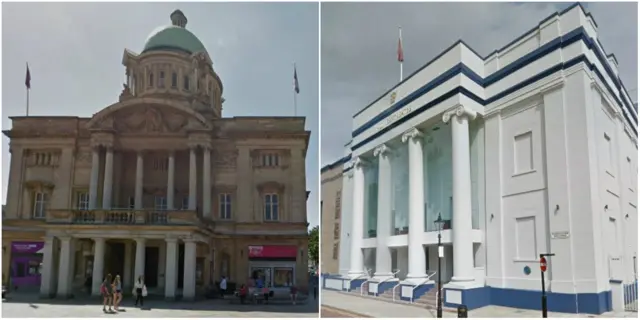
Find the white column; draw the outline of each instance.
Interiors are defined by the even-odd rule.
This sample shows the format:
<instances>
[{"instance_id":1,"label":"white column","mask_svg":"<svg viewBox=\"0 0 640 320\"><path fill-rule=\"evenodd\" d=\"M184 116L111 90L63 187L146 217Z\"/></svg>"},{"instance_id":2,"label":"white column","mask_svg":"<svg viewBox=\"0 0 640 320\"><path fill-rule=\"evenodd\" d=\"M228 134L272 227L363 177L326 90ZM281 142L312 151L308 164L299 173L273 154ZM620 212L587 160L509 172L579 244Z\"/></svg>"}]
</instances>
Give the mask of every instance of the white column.
<instances>
[{"instance_id":1,"label":"white column","mask_svg":"<svg viewBox=\"0 0 640 320\"><path fill-rule=\"evenodd\" d=\"M105 244L105 238L94 238L94 258L93 262L92 285L92 292L91 290L93 296L101 296L100 287L103 280L104 272L104 266Z\"/></svg>"},{"instance_id":2,"label":"white column","mask_svg":"<svg viewBox=\"0 0 640 320\"><path fill-rule=\"evenodd\" d=\"M133 271L132 265L133 259L133 248L132 243L128 241L125 243L124 262L123 282L123 286L126 290L132 288L134 283L133 279L133 275L132 271Z\"/></svg>"},{"instance_id":3,"label":"white column","mask_svg":"<svg viewBox=\"0 0 640 320\"><path fill-rule=\"evenodd\" d=\"M92 150L92 165L90 179L89 202L89 209L97 209L98 189L99 170L100 160L100 153L98 147L94 147Z\"/></svg>"},{"instance_id":4,"label":"white column","mask_svg":"<svg viewBox=\"0 0 640 320\"><path fill-rule=\"evenodd\" d=\"M425 251L422 244L422 238L425 231L424 224L425 220L424 203L424 178L422 133L414 127L401 136L404 143L408 142L409 170L409 224L408 247L408 272L406 279L420 281L426 278L426 262Z\"/></svg>"},{"instance_id":5,"label":"white column","mask_svg":"<svg viewBox=\"0 0 640 320\"><path fill-rule=\"evenodd\" d=\"M189 198L188 209L194 211L192 210L196 210L196 203L197 183L196 185L197 180L196 147L192 146L190 149L190 156L189 179Z\"/></svg>"},{"instance_id":6,"label":"white column","mask_svg":"<svg viewBox=\"0 0 640 320\"><path fill-rule=\"evenodd\" d=\"M135 209L139 210L143 208L143 191L144 163L143 152L137 152L136 170L135 193L135 199L134 205Z\"/></svg>"},{"instance_id":7,"label":"white column","mask_svg":"<svg viewBox=\"0 0 640 320\"><path fill-rule=\"evenodd\" d=\"M352 168L353 174L353 200L351 237L350 264L349 276L354 278L362 275L364 271L364 258L362 248L363 243L364 217L364 209L365 189L364 185L365 183L364 172L365 162L359 157L354 160Z\"/></svg>"},{"instance_id":8,"label":"white column","mask_svg":"<svg viewBox=\"0 0 640 320\"><path fill-rule=\"evenodd\" d=\"M57 298L68 298L71 293L71 280L69 276L69 269L73 267L71 264L71 237L60 237L60 255L58 273L58 279Z\"/></svg>"},{"instance_id":9,"label":"white column","mask_svg":"<svg viewBox=\"0 0 640 320\"><path fill-rule=\"evenodd\" d=\"M103 190L103 195L102 208L106 210L107 209L111 209L112 203L113 176L113 148L107 147L106 151L105 164L105 170Z\"/></svg>"},{"instance_id":10,"label":"white column","mask_svg":"<svg viewBox=\"0 0 640 320\"><path fill-rule=\"evenodd\" d=\"M56 289L53 287L54 273L54 257L55 241L55 237L51 236L45 236L45 240L43 250L43 260L42 262L43 268L41 271L41 281L40 296L43 298L51 298Z\"/></svg>"},{"instance_id":11,"label":"white column","mask_svg":"<svg viewBox=\"0 0 640 320\"><path fill-rule=\"evenodd\" d=\"M209 147L205 147L203 150L203 217L211 219L211 151Z\"/></svg>"},{"instance_id":12,"label":"white column","mask_svg":"<svg viewBox=\"0 0 640 320\"><path fill-rule=\"evenodd\" d=\"M176 291L178 275L177 259L178 253L178 248L177 239L173 238L165 239L166 243L165 268L165 299L170 300L175 299L176 295Z\"/></svg>"},{"instance_id":13,"label":"white column","mask_svg":"<svg viewBox=\"0 0 640 320\"><path fill-rule=\"evenodd\" d=\"M473 282L474 278L473 245L471 237L472 227L472 212L470 158L469 128L468 123L469 119L473 120L476 116L475 112L464 108L463 106L459 106L453 110L446 112L443 116L443 122L447 123L451 119L452 137L452 160L453 182L453 213L452 222L453 244L453 273L452 282Z\"/></svg>"},{"instance_id":14,"label":"white column","mask_svg":"<svg viewBox=\"0 0 640 320\"><path fill-rule=\"evenodd\" d=\"M145 258L146 242L146 238L135 238L136 244L136 249L135 266L134 281L138 279L140 276L144 275L145 265Z\"/></svg>"},{"instance_id":15,"label":"white column","mask_svg":"<svg viewBox=\"0 0 640 320\"><path fill-rule=\"evenodd\" d=\"M195 297L195 288L196 276L195 272L196 266L196 243L190 239L186 239L185 242L184 265L183 290L183 300L193 300Z\"/></svg>"},{"instance_id":16,"label":"white column","mask_svg":"<svg viewBox=\"0 0 640 320\"><path fill-rule=\"evenodd\" d=\"M168 174L167 197L167 209L172 210L176 207L174 207L175 179L175 154L172 150L169 155L168 164Z\"/></svg>"},{"instance_id":17,"label":"white column","mask_svg":"<svg viewBox=\"0 0 640 320\"><path fill-rule=\"evenodd\" d=\"M392 223L391 188L392 183L391 178L391 171L390 156L391 150L384 144L374 149L374 156L378 158L378 194L377 229L376 266L375 276L379 278L386 278L392 275L392 260L391 251L387 244L387 240L391 234Z\"/></svg>"}]
</instances>

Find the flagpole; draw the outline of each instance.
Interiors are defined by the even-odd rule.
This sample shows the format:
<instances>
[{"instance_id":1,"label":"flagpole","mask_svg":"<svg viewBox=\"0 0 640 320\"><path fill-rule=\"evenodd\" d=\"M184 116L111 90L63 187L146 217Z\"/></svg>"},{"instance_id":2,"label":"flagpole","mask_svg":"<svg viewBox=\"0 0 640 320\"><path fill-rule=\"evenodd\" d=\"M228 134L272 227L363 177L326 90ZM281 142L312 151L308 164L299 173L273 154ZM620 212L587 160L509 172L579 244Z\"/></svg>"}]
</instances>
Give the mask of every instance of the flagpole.
<instances>
[{"instance_id":1,"label":"flagpole","mask_svg":"<svg viewBox=\"0 0 640 320\"><path fill-rule=\"evenodd\" d=\"M28 118L29 114L29 91L30 91L28 87L26 90L26 115Z\"/></svg>"},{"instance_id":2,"label":"flagpole","mask_svg":"<svg viewBox=\"0 0 640 320\"><path fill-rule=\"evenodd\" d=\"M297 83L297 77L296 66L295 62L293 63L294 69L294 88L293 92L294 108L294 117L298 116L297 115L297 94L296 89Z\"/></svg>"},{"instance_id":3,"label":"flagpole","mask_svg":"<svg viewBox=\"0 0 640 320\"><path fill-rule=\"evenodd\" d=\"M404 81L403 80L403 60L404 60L403 58L401 62L400 60L400 82ZM402 46L402 30L400 26L399 29L399 36L401 48L403 49Z\"/></svg>"}]
</instances>

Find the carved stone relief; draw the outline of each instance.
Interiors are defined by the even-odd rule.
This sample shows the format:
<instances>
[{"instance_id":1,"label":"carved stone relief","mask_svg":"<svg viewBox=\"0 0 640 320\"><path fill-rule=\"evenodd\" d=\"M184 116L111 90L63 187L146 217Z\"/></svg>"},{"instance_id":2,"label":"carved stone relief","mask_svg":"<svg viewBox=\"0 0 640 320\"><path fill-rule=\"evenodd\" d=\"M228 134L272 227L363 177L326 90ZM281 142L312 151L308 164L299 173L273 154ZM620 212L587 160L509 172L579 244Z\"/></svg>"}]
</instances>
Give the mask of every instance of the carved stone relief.
<instances>
[{"instance_id":1,"label":"carved stone relief","mask_svg":"<svg viewBox=\"0 0 640 320\"><path fill-rule=\"evenodd\" d=\"M238 151L236 150L223 150L219 152L218 152L214 158L214 162L216 167L225 168L235 168L236 166L237 159L238 155Z\"/></svg>"},{"instance_id":2,"label":"carved stone relief","mask_svg":"<svg viewBox=\"0 0 640 320\"><path fill-rule=\"evenodd\" d=\"M117 121L115 122L116 128L119 132L128 133L174 133L183 129L189 122L186 116L178 113L164 111L159 108L153 107L147 107L140 110L140 108L136 108L131 112L122 112L118 114Z\"/></svg>"}]
</instances>

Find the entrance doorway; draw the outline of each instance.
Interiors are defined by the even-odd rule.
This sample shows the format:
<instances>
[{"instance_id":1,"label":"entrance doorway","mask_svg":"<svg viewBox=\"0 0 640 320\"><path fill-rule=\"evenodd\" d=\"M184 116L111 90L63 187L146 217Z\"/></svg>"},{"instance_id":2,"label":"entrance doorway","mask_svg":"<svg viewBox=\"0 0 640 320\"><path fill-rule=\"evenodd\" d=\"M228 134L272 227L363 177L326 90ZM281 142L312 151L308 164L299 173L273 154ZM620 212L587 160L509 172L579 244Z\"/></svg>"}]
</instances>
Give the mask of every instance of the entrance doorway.
<instances>
[{"instance_id":1,"label":"entrance doorway","mask_svg":"<svg viewBox=\"0 0 640 320\"><path fill-rule=\"evenodd\" d=\"M124 243L116 242L108 243L108 253L109 251L108 257L105 261L105 274L111 274L114 279L117 274L123 277L124 271L124 265L125 247Z\"/></svg>"},{"instance_id":2,"label":"entrance doorway","mask_svg":"<svg viewBox=\"0 0 640 320\"><path fill-rule=\"evenodd\" d=\"M158 280L159 258L159 247L146 247L145 252L145 273L144 277L147 287L154 288L158 286Z\"/></svg>"}]
</instances>

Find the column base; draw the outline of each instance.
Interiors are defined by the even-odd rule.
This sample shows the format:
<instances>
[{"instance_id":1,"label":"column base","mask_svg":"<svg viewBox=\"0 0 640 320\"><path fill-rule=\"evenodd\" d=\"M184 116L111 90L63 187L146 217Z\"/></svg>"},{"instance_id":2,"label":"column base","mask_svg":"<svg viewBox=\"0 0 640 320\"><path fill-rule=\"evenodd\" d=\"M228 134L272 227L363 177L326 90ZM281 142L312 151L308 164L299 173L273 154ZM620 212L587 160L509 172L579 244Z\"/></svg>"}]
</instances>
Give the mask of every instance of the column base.
<instances>
[{"instance_id":1,"label":"column base","mask_svg":"<svg viewBox=\"0 0 640 320\"><path fill-rule=\"evenodd\" d=\"M407 275L407 277L400 283L405 284L417 285L422 284L427 282L434 282L430 280L428 281L427 280L428 278L426 274L422 274L424 275Z\"/></svg>"},{"instance_id":2,"label":"column base","mask_svg":"<svg viewBox=\"0 0 640 320\"><path fill-rule=\"evenodd\" d=\"M56 297L55 293L40 293L39 296L40 299L52 299Z\"/></svg>"},{"instance_id":3,"label":"column base","mask_svg":"<svg viewBox=\"0 0 640 320\"><path fill-rule=\"evenodd\" d=\"M389 272L376 272L373 277L381 281L386 279L395 278L393 273Z\"/></svg>"},{"instance_id":4,"label":"column base","mask_svg":"<svg viewBox=\"0 0 640 320\"><path fill-rule=\"evenodd\" d=\"M181 300L184 301L189 301L189 302L197 300L195 298L195 296L183 296Z\"/></svg>"},{"instance_id":5,"label":"column base","mask_svg":"<svg viewBox=\"0 0 640 320\"><path fill-rule=\"evenodd\" d=\"M347 277L351 279L354 279L359 277L363 277L365 274L366 273L362 270L352 270L348 271Z\"/></svg>"},{"instance_id":6,"label":"column base","mask_svg":"<svg viewBox=\"0 0 640 320\"><path fill-rule=\"evenodd\" d=\"M165 301L170 302L174 302L178 300L176 296L165 296L164 299Z\"/></svg>"}]
</instances>

